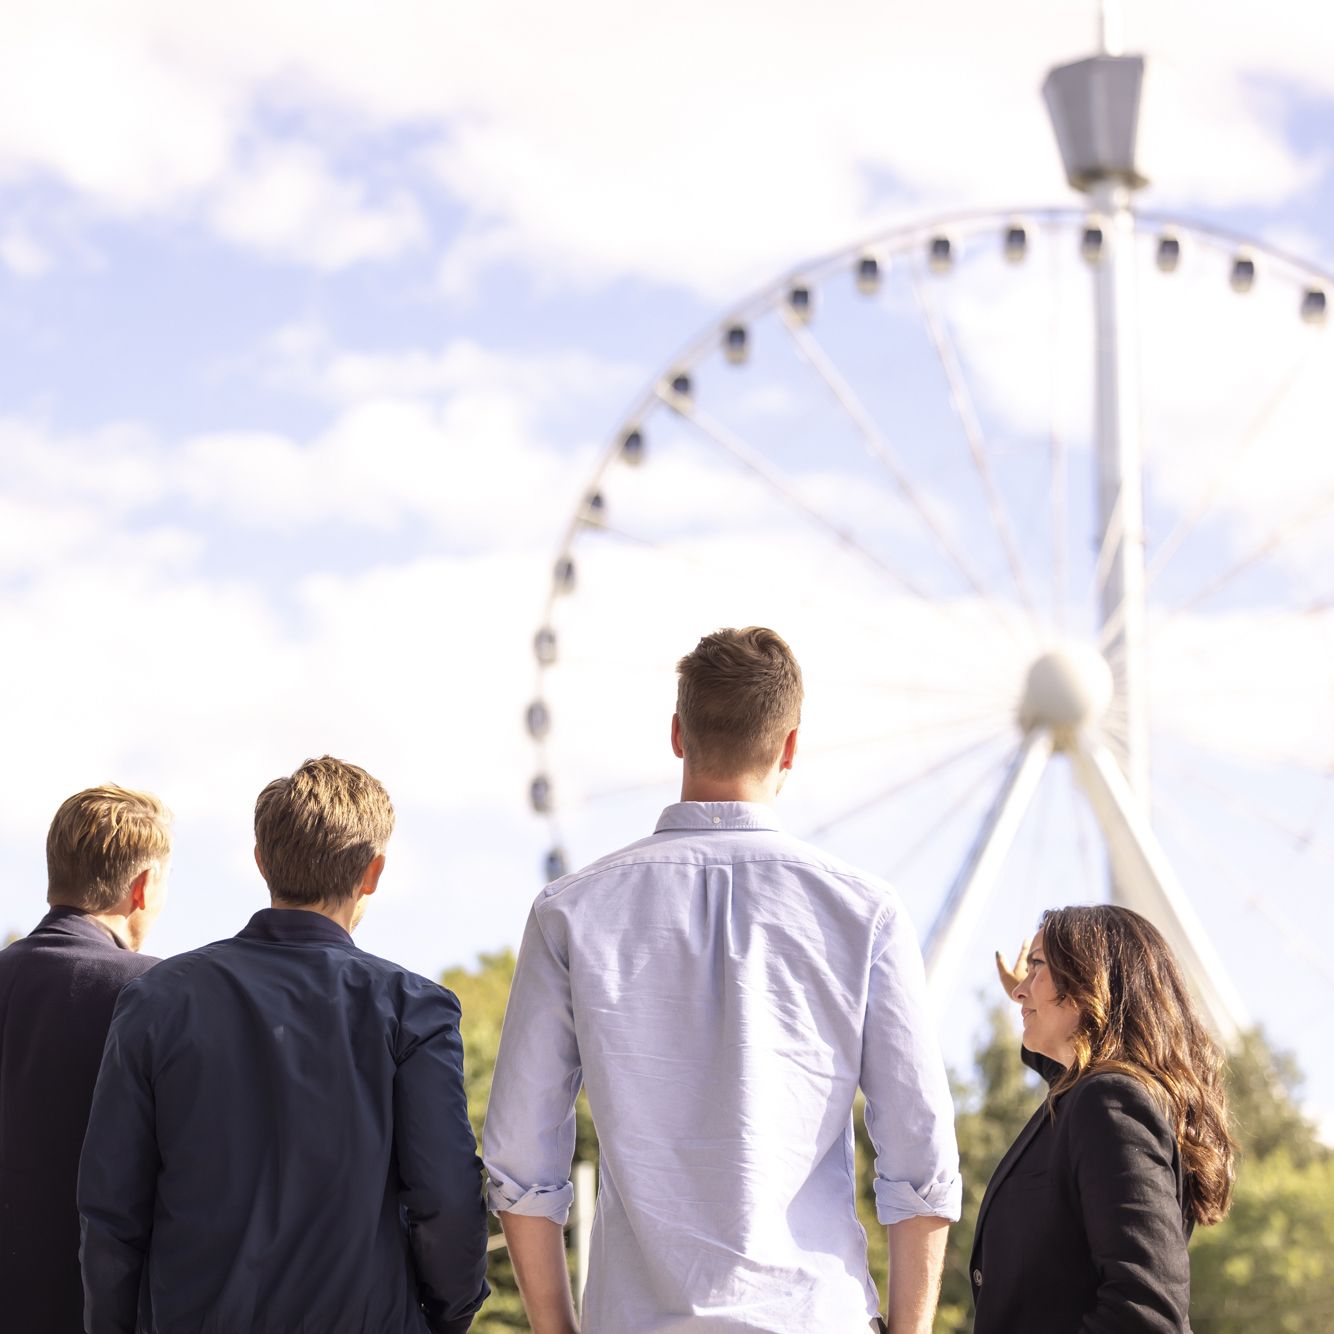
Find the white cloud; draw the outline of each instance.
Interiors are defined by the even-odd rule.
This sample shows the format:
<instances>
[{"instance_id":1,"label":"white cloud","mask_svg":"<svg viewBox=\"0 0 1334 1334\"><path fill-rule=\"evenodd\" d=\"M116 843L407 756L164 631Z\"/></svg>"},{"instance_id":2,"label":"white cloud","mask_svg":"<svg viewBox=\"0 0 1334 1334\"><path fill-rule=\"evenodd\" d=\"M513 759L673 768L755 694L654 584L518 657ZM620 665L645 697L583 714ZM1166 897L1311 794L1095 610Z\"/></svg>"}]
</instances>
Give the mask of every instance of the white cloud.
<instances>
[{"instance_id":1,"label":"white cloud","mask_svg":"<svg viewBox=\"0 0 1334 1334\"><path fill-rule=\"evenodd\" d=\"M6 39L0 46L0 172L11 177L44 172L105 208L125 214L168 206L208 184L225 168L236 109L231 88L158 42L152 21L145 14L129 15L89 6L12 6L6 11Z\"/></svg>"},{"instance_id":2,"label":"white cloud","mask_svg":"<svg viewBox=\"0 0 1334 1334\"><path fill-rule=\"evenodd\" d=\"M390 258L425 241L425 223L416 202L401 190L376 203L369 201L365 189L353 180L337 177L314 149L303 144L268 144L229 171L213 192L208 207L213 227L226 240L276 258L308 264L320 269L339 269L361 261Z\"/></svg>"},{"instance_id":3,"label":"white cloud","mask_svg":"<svg viewBox=\"0 0 1334 1334\"><path fill-rule=\"evenodd\" d=\"M548 548L573 512L595 453L592 442L559 439L580 404L623 393L635 371L579 352L505 355L462 338L437 350L409 349L381 354L335 348L317 325L289 325L270 339L260 365L271 380L336 405L336 414L314 438L300 442L272 432L220 431L186 441L174 468L181 488L201 507L214 509L245 525L279 528L337 521L389 533L408 520L422 520L452 545L486 545L502 533L518 544Z\"/></svg>"},{"instance_id":4,"label":"white cloud","mask_svg":"<svg viewBox=\"0 0 1334 1334\"><path fill-rule=\"evenodd\" d=\"M24 227L15 225L7 228L0 236L0 259L12 274L21 278L37 278L49 271L54 261L51 255L38 243Z\"/></svg>"},{"instance_id":5,"label":"white cloud","mask_svg":"<svg viewBox=\"0 0 1334 1334\"><path fill-rule=\"evenodd\" d=\"M348 143L377 142L398 128L437 137L428 168L465 210L465 223L444 261L455 291L500 259L520 264L549 285L600 283L627 273L720 295L793 259L831 246L884 214L872 183L879 180L899 204L928 198L966 202L1049 197L1060 191L1059 167L1037 88L1051 63L1089 50L1092 24L1077 6L1042 0L1001 7L895 9L850 1L815 12L793 6L686 4L658 17L599 0L557 10L528 1L464 10L401 2L368 21L359 4L234 5L216 13L154 0L112 10L68 0L59 5L9 7L0 73L0 168L10 176L53 176L106 210L149 213L197 202L230 239L291 260L332 266L395 252L421 235L416 207L404 189L373 204L351 172L322 165ZM1132 13L1127 39L1152 57L1144 142L1159 198L1217 205L1282 203L1310 184L1325 157L1292 146L1272 86L1296 86L1316 97L1331 92L1330 39L1317 7L1293 8L1258 25L1242 0L1213 6L1207 25L1161 5ZM311 141L301 148L262 138L271 109L304 118ZM260 142L255 163L237 146Z\"/></svg>"},{"instance_id":6,"label":"white cloud","mask_svg":"<svg viewBox=\"0 0 1334 1334\"><path fill-rule=\"evenodd\" d=\"M626 394L643 372L628 363L614 362L568 347L530 354L494 351L469 338L459 338L438 349L406 347L384 352L368 352L335 345L324 325L302 320L277 329L263 344L255 365L256 372L273 383L337 404L352 404L369 398L477 394L506 399L530 421L538 414L568 415L586 400Z\"/></svg>"}]
</instances>

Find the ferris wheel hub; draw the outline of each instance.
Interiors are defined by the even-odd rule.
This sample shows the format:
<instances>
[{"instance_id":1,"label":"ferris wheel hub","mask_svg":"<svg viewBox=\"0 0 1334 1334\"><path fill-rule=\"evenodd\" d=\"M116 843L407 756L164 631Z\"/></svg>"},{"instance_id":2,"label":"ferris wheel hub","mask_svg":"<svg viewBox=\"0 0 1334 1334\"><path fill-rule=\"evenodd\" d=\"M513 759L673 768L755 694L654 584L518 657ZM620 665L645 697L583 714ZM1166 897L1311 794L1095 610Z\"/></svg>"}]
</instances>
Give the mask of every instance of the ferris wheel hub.
<instances>
[{"instance_id":1,"label":"ferris wheel hub","mask_svg":"<svg viewBox=\"0 0 1334 1334\"><path fill-rule=\"evenodd\" d=\"M1113 677L1108 663L1092 645L1072 643L1055 647L1043 653L1030 665L1018 713L1018 720L1025 733L1040 729L1050 730L1058 747L1098 720L1110 705L1113 695Z\"/></svg>"}]
</instances>

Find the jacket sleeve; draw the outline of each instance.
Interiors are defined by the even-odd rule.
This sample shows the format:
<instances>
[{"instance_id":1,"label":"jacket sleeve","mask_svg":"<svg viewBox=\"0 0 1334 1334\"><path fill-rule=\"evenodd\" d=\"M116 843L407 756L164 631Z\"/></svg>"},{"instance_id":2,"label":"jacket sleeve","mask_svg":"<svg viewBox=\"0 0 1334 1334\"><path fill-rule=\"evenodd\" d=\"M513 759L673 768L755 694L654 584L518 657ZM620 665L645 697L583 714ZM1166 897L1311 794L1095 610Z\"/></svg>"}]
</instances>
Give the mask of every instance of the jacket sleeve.
<instances>
[{"instance_id":1,"label":"jacket sleeve","mask_svg":"<svg viewBox=\"0 0 1334 1334\"><path fill-rule=\"evenodd\" d=\"M136 982L122 990L114 1011L95 1089L80 1162L77 1196L81 1233L80 1257L85 1297L84 1327L88 1334L136 1334L140 1289L152 1231L159 1162L148 1025L153 1010Z\"/></svg>"},{"instance_id":2,"label":"jacket sleeve","mask_svg":"<svg viewBox=\"0 0 1334 1334\"><path fill-rule=\"evenodd\" d=\"M486 1281L487 1216L482 1194L481 1164L468 1116L458 1002L450 991L425 981L409 999L412 1014L404 1016L405 1047L399 1051L394 1091L395 1148L400 1184L400 1201L405 1215L416 1272L420 1305L433 1334L464 1334L489 1291Z\"/></svg>"},{"instance_id":3,"label":"jacket sleeve","mask_svg":"<svg viewBox=\"0 0 1334 1334\"><path fill-rule=\"evenodd\" d=\"M1176 1170L1177 1148L1172 1130L1147 1089L1130 1076L1106 1075L1089 1077L1068 1094L1069 1140L1076 1188L1097 1279L1096 1301L1080 1325L1078 1334L1176 1334L1189 1328L1189 1265Z\"/></svg>"},{"instance_id":4,"label":"jacket sleeve","mask_svg":"<svg viewBox=\"0 0 1334 1334\"><path fill-rule=\"evenodd\" d=\"M573 1199L571 1168L576 1138L575 1103L582 1081L582 1067L575 1030L568 959L551 946L535 906L526 928L507 1005L483 1139L483 1151L489 1179L489 1204L493 1211L547 1218L563 1226L567 1221Z\"/></svg>"},{"instance_id":5,"label":"jacket sleeve","mask_svg":"<svg viewBox=\"0 0 1334 1334\"><path fill-rule=\"evenodd\" d=\"M905 913L895 904L881 929L870 965L859 1083L866 1097L865 1126L875 1148L875 1194L878 1221L888 1226L919 1215L957 1221L961 1214L962 1184L954 1125L954 1109L945 1066L929 1010L922 957L913 928Z\"/></svg>"}]
</instances>

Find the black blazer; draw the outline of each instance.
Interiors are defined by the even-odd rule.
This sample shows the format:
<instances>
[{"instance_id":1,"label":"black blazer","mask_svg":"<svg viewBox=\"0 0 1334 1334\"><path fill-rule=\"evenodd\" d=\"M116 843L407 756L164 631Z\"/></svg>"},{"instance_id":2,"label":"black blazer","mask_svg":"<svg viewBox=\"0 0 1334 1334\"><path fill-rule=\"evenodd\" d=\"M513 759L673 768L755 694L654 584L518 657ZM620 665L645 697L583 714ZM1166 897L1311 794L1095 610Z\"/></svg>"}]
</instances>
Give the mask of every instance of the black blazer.
<instances>
[{"instance_id":1,"label":"black blazer","mask_svg":"<svg viewBox=\"0 0 1334 1334\"><path fill-rule=\"evenodd\" d=\"M1086 1076L1057 1100L1053 1117L1044 1102L1000 1162L989 1183L980 1208L970 1266L976 1313L973 1334L1178 1334L1189 1329L1189 1273L1185 1183L1176 1137L1154 1098L1138 1080L1123 1074L1101 1073ZM1052 1079L1062 1067L1025 1052L1026 1060Z\"/></svg>"},{"instance_id":2,"label":"black blazer","mask_svg":"<svg viewBox=\"0 0 1334 1334\"><path fill-rule=\"evenodd\" d=\"M91 1333L219 1334L463 1334L485 1296L487 1225L475 1142L467 1112L457 1000L441 986L358 949L341 926L311 911L259 911L239 936L169 959L124 991L113 1019L91 1112L78 1186L87 1331Z\"/></svg>"},{"instance_id":3,"label":"black blazer","mask_svg":"<svg viewBox=\"0 0 1334 1334\"><path fill-rule=\"evenodd\" d=\"M79 1231L75 1187L79 1156L107 1030L117 996L124 985L152 967L156 960L129 950L109 930L76 908L54 907L29 936L0 951L0 1326L24 1334L81 1334L83 1301L78 1259Z\"/></svg>"}]
</instances>

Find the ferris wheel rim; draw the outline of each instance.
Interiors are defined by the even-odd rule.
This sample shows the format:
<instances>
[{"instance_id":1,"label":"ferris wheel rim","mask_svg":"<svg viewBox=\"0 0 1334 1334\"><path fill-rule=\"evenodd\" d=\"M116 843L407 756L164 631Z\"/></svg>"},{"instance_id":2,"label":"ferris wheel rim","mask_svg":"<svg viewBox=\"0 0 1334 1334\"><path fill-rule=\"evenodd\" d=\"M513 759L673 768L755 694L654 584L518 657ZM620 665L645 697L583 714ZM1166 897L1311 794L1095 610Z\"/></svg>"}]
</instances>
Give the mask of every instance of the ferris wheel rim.
<instances>
[{"instance_id":1,"label":"ferris wheel rim","mask_svg":"<svg viewBox=\"0 0 1334 1334\"><path fill-rule=\"evenodd\" d=\"M672 375L690 370L716 347L721 334L776 306L794 284L818 282L871 250L889 247L890 256L906 251L912 243L954 229L982 232L989 225L1037 223L1048 225L1077 225L1099 216L1090 202L1006 207L989 206L937 213L879 230L853 242L787 268L778 276L753 289L702 327L635 392L626 409L615 418L616 426L591 467L587 488L594 489L618 455L623 438L653 410L667 403L661 391ZM1259 258L1283 270L1288 280L1334 291L1334 271L1254 236L1213 224L1195 216L1131 208L1136 234L1149 228L1180 233L1241 256ZM585 518L588 489L577 504L555 549L557 561L566 555ZM560 593L550 583L542 611L544 625Z\"/></svg>"},{"instance_id":2,"label":"ferris wheel rim","mask_svg":"<svg viewBox=\"0 0 1334 1334\"><path fill-rule=\"evenodd\" d=\"M903 273L901 256L936 233L956 233L960 255L968 253L971 240L991 228L1019 223L1034 231L1057 237L1100 220L1096 210L1074 204L1038 208L994 208L945 213L899 225L787 270L749 293L714 318L651 377L618 420L614 432L590 470L558 549L558 560L572 557L585 533L602 526L601 513L590 519L589 504L618 460L627 432L639 430L654 413L673 409L674 375L689 373L720 350L720 338L730 328L765 316L785 319L790 314L785 297L798 283L814 291L841 270L846 272L866 251L878 248L882 258L900 261L893 266ZM1203 249L1261 261L1266 272L1292 288L1334 285L1334 279L1316 265L1284 252L1262 240L1168 213L1148 210L1133 212L1135 235L1175 233ZM563 853L565 819L580 806L557 801L541 812L551 835L551 851ZM548 583L541 633L555 624L555 607L566 590L553 580ZM539 775L551 775L545 740L536 737ZM538 658L536 699L541 700L551 663ZM986 769L976 781L981 786L996 762L989 750ZM924 268L923 255L913 269L919 280ZM978 747L999 744L998 738L986 739Z\"/></svg>"}]
</instances>

